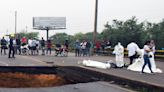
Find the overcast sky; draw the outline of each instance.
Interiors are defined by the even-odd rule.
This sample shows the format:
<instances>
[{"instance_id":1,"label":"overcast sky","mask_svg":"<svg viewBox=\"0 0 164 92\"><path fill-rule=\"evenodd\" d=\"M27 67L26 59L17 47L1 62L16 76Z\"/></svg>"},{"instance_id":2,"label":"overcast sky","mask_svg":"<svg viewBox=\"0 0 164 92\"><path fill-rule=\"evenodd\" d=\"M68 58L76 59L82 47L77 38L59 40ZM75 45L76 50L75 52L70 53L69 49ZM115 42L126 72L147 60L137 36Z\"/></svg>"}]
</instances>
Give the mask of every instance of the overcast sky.
<instances>
[{"instance_id":1,"label":"overcast sky","mask_svg":"<svg viewBox=\"0 0 164 92\"><path fill-rule=\"evenodd\" d=\"M28 32L35 31L39 31L37 30L33 30L32 27L32 17L66 17L67 23L66 21L67 26L67 30L51 30L50 35L61 32L65 32L69 34L74 34L79 32L83 32L84 33L93 31L94 16L94 12L95 0L0 0L0 12L1 10L0 17L0 37L7 33L7 29L9 34L10 33L14 33L14 20L15 16L14 14L16 10L17 12L18 18L17 27L17 31L19 32L27 27ZM132 17L132 16L136 16L139 20L140 21L144 21L146 20L152 22L160 22L164 17L164 0L99 0L98 19L98 32L101 32L104 27L104 25L108 20L111 24L113 19L124 20L126 20ZM45 35L45 31L40 31L40 36Z\"/></svg>"}]
</instances>

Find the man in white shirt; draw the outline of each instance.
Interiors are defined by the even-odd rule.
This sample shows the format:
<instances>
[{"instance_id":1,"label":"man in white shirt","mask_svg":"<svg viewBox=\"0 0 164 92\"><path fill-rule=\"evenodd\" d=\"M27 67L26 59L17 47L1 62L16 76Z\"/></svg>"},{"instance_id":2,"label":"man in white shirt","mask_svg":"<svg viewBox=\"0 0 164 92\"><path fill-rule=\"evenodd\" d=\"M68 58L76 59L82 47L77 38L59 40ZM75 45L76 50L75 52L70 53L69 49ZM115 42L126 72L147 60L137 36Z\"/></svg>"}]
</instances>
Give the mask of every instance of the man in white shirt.
<instances>
[{"instance_id":1,"label":"man in white shirt","mask_svg":"<svg viewBox=\"0 0 164 92\"><path fill-rule=\"evenodd\" d=\"M135 59L135 55L138 48L139 49L138 45L136 43L132 42L128 44L127 47L128 52L128 56L130 60L130 64L128 65L131 65L132 64L134 59Z\"/></svg>"},{"instance_id":2,"label":"man in white shirt","mask_svg":"<svg viewBox=\"0 0 164 92\"><path fill-rule=\"evenodd\" d=\"M32 55L32 41L31 37L28 41L28 47L29 49L28 54L31 54L29 52L30 50Z\"/></svg>"},{"instance_id":3,"label":"man in white shirt","mask_svg":"<svg viewBox=\"0 0 164 92\"><path fill-rule=\"evenodd\" d=\"M32 55L35 55L36 47L36 40L34 38L31 43L32 47Z\"/></svg>"}]
</instances>

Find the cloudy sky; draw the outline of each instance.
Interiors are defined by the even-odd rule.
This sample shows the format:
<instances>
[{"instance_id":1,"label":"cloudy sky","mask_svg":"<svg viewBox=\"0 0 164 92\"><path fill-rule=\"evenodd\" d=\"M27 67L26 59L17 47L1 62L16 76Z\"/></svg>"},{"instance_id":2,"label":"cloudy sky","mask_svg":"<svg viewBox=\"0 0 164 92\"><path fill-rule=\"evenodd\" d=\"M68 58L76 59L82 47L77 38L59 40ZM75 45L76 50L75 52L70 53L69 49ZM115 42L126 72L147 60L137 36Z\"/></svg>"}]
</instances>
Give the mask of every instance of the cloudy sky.
<instances>
[{"instance_id":1,"label":"cloudy sky","mask_svg":"<svg viewBox=\"0 0 164 92\"><path fill-rule=\"evenodd\" d=\"M83 32L84 33L93 31L94 15L94 10L95 0L0 0L0 37L1 37L5 34L10 33L14 33L14 25L15 11L17 11L17 16L18 20L17 25L17 31L19 32L27 27L28 32L37 31L32 29L32 17L66 17L67 21L66 23L67 25L67 29L65 30L51 30L50 35L61 32L65 32L69 34L74 34L79 32ZM99 0L98 19L98 32L101 32L104 27L103 26L107 21L112 24L112 20L115 19L122 20L126 20L132 17L132 16L136 16L139 20L140 21L142 21L159 22L164 18L164 0ZM45 37L45 31L39 31L40 33L40 37L43 36Z\"/></svg>"}]
</instances>

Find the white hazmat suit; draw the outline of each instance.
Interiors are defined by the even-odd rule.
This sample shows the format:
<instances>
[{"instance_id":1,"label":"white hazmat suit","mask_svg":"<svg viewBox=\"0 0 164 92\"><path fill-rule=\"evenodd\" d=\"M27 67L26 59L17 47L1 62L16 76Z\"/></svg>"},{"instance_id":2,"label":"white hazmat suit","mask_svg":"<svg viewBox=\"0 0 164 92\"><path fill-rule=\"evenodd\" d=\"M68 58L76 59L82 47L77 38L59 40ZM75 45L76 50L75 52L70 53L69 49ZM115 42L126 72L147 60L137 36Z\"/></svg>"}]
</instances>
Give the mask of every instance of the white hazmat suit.
<instances>
[{"instance_id":1,"label":"white hazmat suit","mask_svg":"<svg viewBox=\"0 0 164 92\"><path fill-rule=\"evenodd\" d=\"M116 64L117 67L123 67L124 65L124 48L121 44L120 41L114 48L113 54L115 54Z\"/></svg>"}]
</instances>

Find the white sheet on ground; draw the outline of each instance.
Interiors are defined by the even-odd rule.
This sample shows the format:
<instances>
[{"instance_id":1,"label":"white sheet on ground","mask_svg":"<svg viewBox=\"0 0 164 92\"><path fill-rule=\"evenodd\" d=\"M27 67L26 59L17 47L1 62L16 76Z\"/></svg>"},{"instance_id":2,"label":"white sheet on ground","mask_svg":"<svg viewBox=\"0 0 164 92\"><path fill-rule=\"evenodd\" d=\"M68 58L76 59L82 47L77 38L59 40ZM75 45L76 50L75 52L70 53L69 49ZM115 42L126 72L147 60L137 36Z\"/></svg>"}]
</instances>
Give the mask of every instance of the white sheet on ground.
<instances>
[{"instance_id":1,"label":"white sheet on ground","mask_svg":"<svg viewBox=\"0 0 164 92\"><path fill-rule=\"evenodd\" d=\"M83 60L82 64L85 66L98 68L103 69L109 69L111 67L110 63L105 63L97 61L91 60Z\"/></svg>"}]
</instances>

